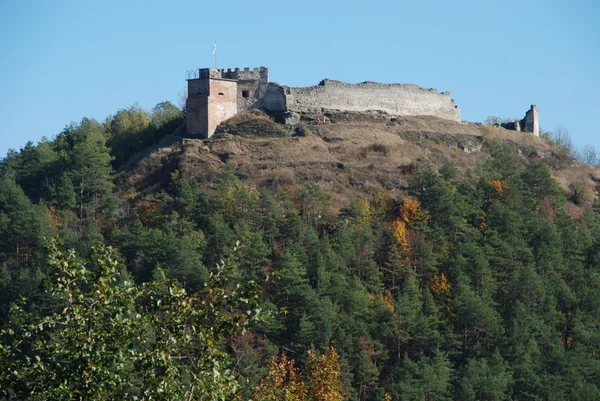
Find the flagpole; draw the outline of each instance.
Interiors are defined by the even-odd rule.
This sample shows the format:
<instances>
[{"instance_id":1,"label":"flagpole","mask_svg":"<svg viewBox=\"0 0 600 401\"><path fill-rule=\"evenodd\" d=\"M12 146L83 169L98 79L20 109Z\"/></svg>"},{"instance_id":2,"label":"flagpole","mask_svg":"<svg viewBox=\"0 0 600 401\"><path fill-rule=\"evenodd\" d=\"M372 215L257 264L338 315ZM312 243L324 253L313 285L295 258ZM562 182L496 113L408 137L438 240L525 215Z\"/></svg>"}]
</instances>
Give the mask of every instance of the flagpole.
<instances>
[{"instance_id":1,"label":"flagpole","mask_svg":"<svg viewBox=\"0 0 600 401\"><path fill-rule=\"evenodd\" d=\"M215 38L215 44L213 54L214 52L215 60L215 69L217 69L217 43Z\"/></svg>"}]
</instances>

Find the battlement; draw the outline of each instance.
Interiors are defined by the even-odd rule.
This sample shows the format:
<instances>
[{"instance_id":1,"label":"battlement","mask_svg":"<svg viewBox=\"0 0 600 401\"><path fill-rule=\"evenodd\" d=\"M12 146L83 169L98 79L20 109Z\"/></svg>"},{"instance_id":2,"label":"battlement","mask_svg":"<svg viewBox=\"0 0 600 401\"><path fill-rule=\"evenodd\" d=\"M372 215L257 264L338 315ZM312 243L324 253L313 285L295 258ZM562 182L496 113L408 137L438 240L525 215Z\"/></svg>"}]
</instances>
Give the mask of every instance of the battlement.
<instances>
[{"instance_id":1,"label":"battlement","mask_svg":"<svg viewBox=\"0 0 600 401\"><path fill-rule=\"evenodd\" d=\"M413 84L399 84L395 83L389 84L370 81L366 81L359 83L348 83L337 80L332 80L328 78L321 80L317 86L333 88L374 90L396 90L400 89L407 92L424 93L430 93L450 97L450 92L447 91L443 92L438 92L438 90L434 88L423 88ZM313 87L297 88L293 88L296 90L313 90L314 86Z\"/></svg>"},{"instance_id":2,"label":"battlement","mask_svg":"<svg viewBox=\"0 0 600 401\"><path fill-rule=\"evenodd\" d=\"M207 68L199 69L197 74L192 74L192 78L187 79L225 79L241 81L260 81L266 83L268 82L268 68L263 66L251 69L247 66L242 69L238 68L219 69Z\"/></svg>"}]
</instances>

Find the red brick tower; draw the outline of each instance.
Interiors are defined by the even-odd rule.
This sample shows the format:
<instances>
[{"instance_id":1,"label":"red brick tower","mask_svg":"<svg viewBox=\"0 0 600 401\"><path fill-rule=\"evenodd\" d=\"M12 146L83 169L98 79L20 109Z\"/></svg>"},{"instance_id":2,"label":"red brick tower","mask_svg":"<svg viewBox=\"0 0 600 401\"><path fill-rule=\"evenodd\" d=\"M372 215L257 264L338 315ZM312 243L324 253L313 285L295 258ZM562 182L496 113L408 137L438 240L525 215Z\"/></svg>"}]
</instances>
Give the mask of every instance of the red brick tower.
<instances>
[{"instance_id":1,"label":"red brick tower","mask_svg":"<svg viewBox=\"0 0 600 401\"><path fill-rule=\"evenodd\" d=\"M216 128L221 122L234 116L237 112L237 102L238 98L237 81L238 80L223 78L223 70L212 69L208 68L198 70L198 76L187 80L188 84L188 97L186 102L187 130L188 134L201 136L207 138L213 135Z\"/></svg>"}]
</instances>

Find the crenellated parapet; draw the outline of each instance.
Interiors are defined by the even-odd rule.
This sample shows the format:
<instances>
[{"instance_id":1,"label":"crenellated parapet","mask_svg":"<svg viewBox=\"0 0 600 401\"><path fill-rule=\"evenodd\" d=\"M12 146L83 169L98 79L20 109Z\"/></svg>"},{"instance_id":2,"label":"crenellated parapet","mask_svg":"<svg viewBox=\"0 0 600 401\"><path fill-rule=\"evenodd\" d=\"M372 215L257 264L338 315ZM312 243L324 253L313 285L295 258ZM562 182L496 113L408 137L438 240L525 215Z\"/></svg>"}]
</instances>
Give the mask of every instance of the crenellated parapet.
<instances>
[{"instance_id":1,"label":"crenellated parapet","mask_svg":"<svg viewBox=\"0 0 600 401\"><path fill-rule=\"evenodd\" d=\"M247 67L241 68L216 69L210 68L199 69L198 79L226 79L242 81L253 81L268 82L268 68L263 66L251 69Z\"/></svg>"}]
</instances>

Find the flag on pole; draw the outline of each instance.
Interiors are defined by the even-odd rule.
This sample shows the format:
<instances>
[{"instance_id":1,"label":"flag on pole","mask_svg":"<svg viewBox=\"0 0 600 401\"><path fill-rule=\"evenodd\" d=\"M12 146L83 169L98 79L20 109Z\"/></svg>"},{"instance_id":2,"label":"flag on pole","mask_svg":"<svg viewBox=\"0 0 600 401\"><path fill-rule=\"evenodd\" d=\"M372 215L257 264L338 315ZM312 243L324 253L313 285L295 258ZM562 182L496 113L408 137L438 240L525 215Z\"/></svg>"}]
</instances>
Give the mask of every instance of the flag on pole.
<instances>
[{"instance_id":1,"label":"flag on pole","mask_svg":"<svg viewBox=\"0 0 600 401\"><path fill-rule=\"evenodd\" d=\"M215 55L217 51L217 44L215 40L214 47L212 54Z\"/></svg>"}]
</instances>

